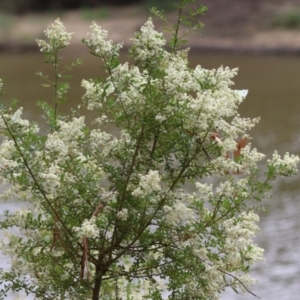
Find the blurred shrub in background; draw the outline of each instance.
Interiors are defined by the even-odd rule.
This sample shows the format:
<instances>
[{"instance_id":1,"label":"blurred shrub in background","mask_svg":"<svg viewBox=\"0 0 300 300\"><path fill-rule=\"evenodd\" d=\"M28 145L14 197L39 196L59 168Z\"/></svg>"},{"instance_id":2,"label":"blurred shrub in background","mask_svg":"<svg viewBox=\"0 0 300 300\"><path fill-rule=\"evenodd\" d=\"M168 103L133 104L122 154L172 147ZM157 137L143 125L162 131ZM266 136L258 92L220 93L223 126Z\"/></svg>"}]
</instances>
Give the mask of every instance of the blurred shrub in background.
<instances>
[{"instance_id":1,"label":"blurred shrub in background","mask_svg":"<svg viewBox=\"0 0 300 300\"><path fill-rule=\"evenodd\" d=\"M91 21L105 19L109 17L109 9L106 7L90 8L92 7L85 7L81 10L81 14L83 18L83 19Z\"/></svg>"},{"instance_id":2,"label":"blurred shrub in background","mask_svg":"<svg viewBox=\"0 0 300 300\"><path fill-rule=\"evenodd\" d=\"M171 10L175 8L174 4L172 0L163 0L165 1L159 0L144 0L142 1L144 5L147 9L154 7L155 7L160 10L167 10L165 11Z\"/></svg>"},{"instance_id":3,"label":"blurred shrub in background","mask_svg":"<svg viewBox=\"0 0 300 300\"><path fill-rule=\"evenodd\" d=\"M156 6L150 2L157 3L162 2L166 2L170 3L170 0L161 1L153 0L42 0L44 1L38 0L0 0L0 10L11 13L22 14L29 12L34 12L50 10L54 10L75 9L82 7L93 7L103 5L125 5L134 3L138 3L149 2L149 6Z\"/></svg>"},{"instance_id":4,"label":"blurred shrub in background","mask_svg":"<svg viewBox=\"0 0 300 300\"><path fill-rule=\"evenodd\" d=\"M300 28L300 9L294 9L284 12L283 12L274 16L272 23L272 26L275 27L281 27L291 29L296 28Z\"/></svg>"}]
</instances>

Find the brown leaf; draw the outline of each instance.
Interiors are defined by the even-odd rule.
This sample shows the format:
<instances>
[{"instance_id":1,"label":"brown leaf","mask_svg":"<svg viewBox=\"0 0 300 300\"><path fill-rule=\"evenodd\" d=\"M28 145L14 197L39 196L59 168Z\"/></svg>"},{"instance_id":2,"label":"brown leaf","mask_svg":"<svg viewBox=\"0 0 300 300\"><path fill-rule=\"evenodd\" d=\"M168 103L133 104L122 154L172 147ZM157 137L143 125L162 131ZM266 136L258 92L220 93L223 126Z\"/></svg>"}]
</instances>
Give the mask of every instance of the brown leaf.
<instances>
[{"instance_id":1,"label":"brown leaf","mask_svg":"<svg viewBox=\"0 0 300 300\"><path fill-rule=\"evenodd\" d=\"M246 138L244 138L242 139L237 142L236 149L234 152L234 158L236 158L240 156L241 152L241 150L245 147L248 142L248 139Z\"/></svg>"}]
</instances>

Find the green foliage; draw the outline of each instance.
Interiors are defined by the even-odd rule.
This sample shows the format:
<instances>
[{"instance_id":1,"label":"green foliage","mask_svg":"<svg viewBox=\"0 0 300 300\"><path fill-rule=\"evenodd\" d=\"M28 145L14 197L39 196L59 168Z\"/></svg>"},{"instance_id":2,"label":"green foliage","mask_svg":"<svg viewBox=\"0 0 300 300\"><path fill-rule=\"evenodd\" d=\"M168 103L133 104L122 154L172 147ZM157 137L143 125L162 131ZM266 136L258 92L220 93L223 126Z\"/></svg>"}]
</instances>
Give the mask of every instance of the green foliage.
<instances>
[{"instance_id":1,"label":"green foliage","mask_svg":"<svg viewBox=\"0 0 300 300\"><path fill-rule=\"evenodd\" d=\"M92 21L95 20L101 20L106 19L109 17L110 13L108 8L106 7L93 8L83 7L85 8L81 8L81 14L83 18L83 19Z\"/></svg>"},{"instance_id":2,"label":"green foliage","mask_svg":"<svg viewBox=\"0 0 300 300\"><path fill-rule=\"evenodd\" d=\"M272 19L271 25L274 27L280 27L290 29L295 29L300 28L300 10L296 8L294 9L289 11L283 12L274 16L273 21Z\"/></svg>"},{"instance_id":3,"label":"green foliage","mask_svg":"<svg viewBox=\"0 0 300 300\"><path fill-rule=\"evenodd\" d=\"M161 1L159 0L143 0L143 3L146 9L148 10L152 8L153 7L155 7L159 10L164 10L168 12L172 11L172 10L176 9L175 4L174 6L174 1L170 0Z\"/></svg>"},{"instance_id":4,"label":"green foliage","mask_svg":"<svg viewBox=\"0 0 300 300\"><path fill-rule=\"evenodd\" d=\"M196 7L190 8L189 3L195 2L195 0L190 1L180 1L178 5L173 5L178 9L179 13L179 17L177 19L177 23L171 24L167 19L163 11L161 11L155 7L151 7L151 13L159 18L165 22L164 31L172 33L172 37L168 43L169 46L174 50L178 49L188 42L188 41L184 39L187 36L192 32L201 29L204 25L200 20L199 22L198 17L202 15L207 11L207 7L203 5ZM179 31L183 25L186 29L181 32Z\"/></svg>"}]
</instances>

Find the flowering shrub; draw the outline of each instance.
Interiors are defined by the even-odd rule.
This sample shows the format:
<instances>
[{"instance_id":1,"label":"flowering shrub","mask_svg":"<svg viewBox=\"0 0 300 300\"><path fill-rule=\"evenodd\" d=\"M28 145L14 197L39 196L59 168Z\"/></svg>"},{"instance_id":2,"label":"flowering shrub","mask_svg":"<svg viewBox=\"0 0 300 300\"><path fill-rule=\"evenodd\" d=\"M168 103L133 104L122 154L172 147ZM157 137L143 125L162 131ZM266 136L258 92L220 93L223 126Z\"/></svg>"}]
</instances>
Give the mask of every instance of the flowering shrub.
<instances>
[{"instance_id":1,"label":"flowering shrub","mask_svg":"<svg viewBox=\"0 0 300 300\"><path fill-rule=\"evenodd\" d=\"M1 300L9 290L17 291L22 290L38 299L183 299L218 299L227 286L243 294L255 280L248 275L250 266L263 258L263 250L252 241L258 232L256 208L247 200L267 198L270 187L268 183L279 175L288 176L297 172L298 156L286 154L282 159L276 151L268 162L264 179L257 165L265 156L251 147L249 131L259 120L243 118L236 111L248 92L232 89L232 80L238 70L221 67L216 70L207 70L198 65L193 69L189 67L188 50L180 50L179 24L180 16L170 43L172 49L167 51L165 37L155 29L150 18L136 35L128 55L135 60L133 64L119 62L119 52L123 45L107 40L107 32L95 23L84 42L92 53L103 61L107 74L107 78L83 80L82 85L86 90L83 96L83 107L98 114L94 120L85 120L82 110L74 111L71 117L59 115L59 105L66 100L67 83L61 81L65 71L59 70L59 52L70 44L71 34L66 32L62 23L57 19L45 32L47 41L38 40L38 45L56 71L53 83L42 73L38 74L55 88L54 105L38 102L50 127L46 134L39 133L39 125L22 118L22 109L13 104L10 109L0 108L0 125L3 138L0 148L0 177L2 188L1 201L24 200L32 204L28 207L14 212L5 211L0 223L2 229L17 227L20 231L16 234L6 230L6 240L1 241L1 251L12 259L10 271L2 270L0 276L2 284ZM195 183L195 192L184 190L187 182ZM107 126L117 127L118 133L109 133ZM179 7L181 13L188 1L181 1ZM70 67L80 64L79 60Z\"/></svg>"}]
</instances>

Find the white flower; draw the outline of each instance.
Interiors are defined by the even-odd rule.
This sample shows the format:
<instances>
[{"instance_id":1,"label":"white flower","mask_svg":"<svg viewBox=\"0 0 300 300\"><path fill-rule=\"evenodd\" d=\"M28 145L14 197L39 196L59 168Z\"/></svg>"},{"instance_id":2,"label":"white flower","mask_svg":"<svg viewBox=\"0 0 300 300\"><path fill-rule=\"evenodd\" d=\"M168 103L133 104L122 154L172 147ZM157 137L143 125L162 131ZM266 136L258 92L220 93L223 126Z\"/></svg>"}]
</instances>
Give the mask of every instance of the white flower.
<instances>
[{"instance_id":1,"label":"white flower","mask_svg":"<svg viewBox=\"0 0 300 300\"><path fill-rule=\"evenodd\" d=\"M89 38L88 39L84 39L83 42L97 54L104 56L118 56L119 52L119 51L122 47L122 44L118 44L114 45L113 44L111 40L107 40L107 36L108 32L107 31L102 29L101 26L97 25L95 21L93 21L91 26L90 27L91 31L92 32L88 33Z\"/></svg>"},{"instance_id":2,"label":"white flower","mask_svg":"<svg viewBox=\"0 0 300 300\"><path fill-rule=\"evenodd\" d=\"M45 145L45 149L48 156L52 154L57 154L59 159L57 161L58 163L60 159L61 160L64 161L67 157L68 152L68 148L66 144L61 138L58 132L56 131L51 134L48 135Z\"/></svg>"},{"instance_id":3,"label":"white flower","mask_svg":"<svg viewBox=\"0 0 300 300\"><path fill-rule=\"evenodd\" d=\"M78 140L84 137L84 133L83 130L85 126L84 120L84 116L77 118L73 118L70 122L58 121L59 129L51 134L48 134L47 139L45 145L46 154L46 158L54 156L56 159L56 163L64 161L68 158L68 154L76 155L84 160L84 159L78 148L79 148L80 144Z\"/></svg>"},{"instance_id":4,"label":"white flower","mask_svg":"<svg viewBox=\"0 0 300 300\"><path fill-rule=\"evenodd\" d=\"M22 119L21 116L23 112L23 107L21 107L11 116L10 121L11 123L20 125L21 126L28 127L29 125L29 121L27 120Z\"/></svg>"},{"instance_id":5,"label":"white flower","mask_svg":"<svg viewBox=\"0 0 300 300\"><path fill-rule=\"evenodd\" d=\"M50 53L52 53L57 50L60 49L67 47L70 43L71 38L74 33L67 33L63 24L60 20L61 19L57 19L56 21L49 26L47 28L44 32L46 36L49 40L48 44L46 41L42 40L36 40L40 49L41 52Z\"/></svg>"},{"instance_id":6,"label":"white flower","mask_svg":"<svg viewBox=\"0 0 300 300\"><path fill-rule=\"evenodd\" d=\"M6 140L6 139L1 143L0 150L0 159L4 161L0 164L0 168L5 168L7 167L7 163L5 163L6 160L10 160L10 157L11 159L13 154L16 150L15 145L13 140ZM9 164L16 166L18 165L17 162L13 161L12 160Z\"/></svg>"},{"instance_id":7,"label":"white flower","mask_svg":"<svg viewBox=\"0 0 300 300\"><path fill-rule=\"evenodd\" d=\"M297 155L291 155L287 152L282 159L280 155L279 155L277 151L274 151L273 155L271 160L268 160L268 164L274 167L277 172L282 175L288 175L297 173L297 166L299 162L299 156Z\"/></svg>"},{"instance_id":8,"label":"white flower","mask_svg":"<svg viewBox=\"0 0 300 300\"><path fill-rule=\"evenodd\" d=\"M93 217L89 220L87 219L83 221L81 227L75 227L74 229L80 239L85 237L90 238L95 238L99 237L100 233L100 230L95 223L96 219L97 218Z\"/></svg>"},{"instance_id":9,"label":"white flower","mask_svg":"<svg viewBox=\"0 0 300 300\"><path fill-rule=\"evenodd\" d=\"M250 265L259 260L263 260L263 249L254 244L252 238L259 232L259 228L256 223L259 221L258 215L251 211L247 213L243 212L239 217L234 217L223 222L226 238L225 243L223 247L223 251L225 255L224 262L229 269L234 269L238 267L241 263L246 263Z\"/></svg>"},{"instance_id":10,"label":"white flower","mask_svg":"<svg viewBox=\"0 0 300 300\"><path fill-rule=\"evenodd\" d=\"M124 208L118 212L116 216L117 216L117 218L121 220L126 221L128 217L128 210Z\"/></svg>"},{"instance_id":11,"label":"white flower","mask_svg":"<svg viewBox=\"0 0 300 300\"><path fill-rule=\"evenodd\" d=\"M150 170L147 175L140 175L140 180L139 187L136 188L132 193L132 195L137 197L147 195L153 192L156 192L161 190L159 172L155 170Z\"/></svg>"},{"instance_id":12,"label":"white flower","mask_svg":"<svg viewBox=\"0 0 300 300\"><path fill-rule=\"evenodd\" d=\"M103 91L101 84L97 84L91 81L86 80L82 80L81 86L85 88L87 90L86 91L82 98L88 105L87 106L88 110L92 110L95 108L101 108L102 106L101 99L101 95Z\"/></svg>"},{"instance_id":13,"label":"white flower","mask_svg":"<svg viewBox=\"0 0 300 300\"><path fill-rule=\"evenodd\" d=\"M198 194L202 197L200 198L204 200L202 201L206 201L210 199L213 195L213 190L212 192L213 186L214 185L205 183L204 184L197 182L195 183L196 189L198 190Z\"/></svg>"},{"instance_id":14,"label":"white flower","mask_svg":"<svg viewBox=\"0 0 300 300\"><path fill-rule=\"evenodd\" d=\"M49 193L49 198L52 197L57 194L59 186L61 185L60 178L60 177L63 172L61 168L57 165L53 164L48 168L44 168L43 171L39 173L39 177L42 179L42 183L45 190L48 195Z\"/></svg>"},{"instance_id":15,"label":"white flower","mask_svg":"<svg viewBox=\"0 0 300 300\"><path fill-rule=\"evenodd\" d=\"M85 127L84 116L80 116L82 117L76 118L74 117L70 122L58 121L59 129L59 135L62 140L70 142L71 141L75 140L75 142L78 138L82 138L84 137L83 128Z\"/></svg>"},{"instance_id":16,"label":"white flower","mask_svg":"<svg viewBox=\"0 0 300 300\"><path fill-rule=\"evenodd\" d=\"M158 122L162 122L166 120L166 116L162 115L163 114L158 113L155 118Z\"/></svg>"},{"instance_id":17,"label":"white flower","mask_svg":"<svg viewBox=\"0 0 300 300\"><path fill-rule=\"evenodd\" d=\"M140 184L142 188L146 191L157 191L161 190L160 183L160 179L159 172L155 170L150 170L147 175L143 176L140 177Z\"/></svg>"},{"instance_id":18,"label":"white flower","mask_svg":"<svg viewBox=\"0 0 300 300\"><path fill-rule=\"evenodd\" d=\"M140 60L144 61L148 59L150 64L152 59L155 57L159 57L163 52L163 46L167 43L163 36L163 34L158 32L154 30L154 26L151 18L149 18L147 22L141 27L140 32L135 34L135 39L133 39L133 45L137 48L134 52L136 61Z\"/></svg>"},{"instance_id":19,"label":"white flower","mask_svg":"<svg viewBox=\"0 0 300 300\"><path fill-rule=\"evenodd\" d=\"M147 194L140 188L142 187L137 187L132 193L133 196L138 197L136 198L142 197Z\"/></svg>"},{"instance_id":20,"label":"white flower","mask_svg":"<svg viewBox=\"0 0 300 300\"><path fill-rule=\"evenodd\" d=\"M166 64L165 72L166 74L164 78L164 86L168 94L181 93L187 92L194 88L194 81L192 77L192 73L190 71L188 67L188 58L187 60L188 50L177 52L169 56L167 56L164 63Z\"/></svg>"},{"instance_id":21,"label":"white flower","mask_svg":"<svg viewBox=\"0 0 300 300\"><path fill-rule=\"evenodd\" d=\"M92 146L96 148L101 147L106 147L108 143L112 140L113 140L113 136L110 134L100 129L94 129L91 131L90 138L90 142Z\"/></svg>"},{"instance_id":22,"label":"white flower","mask_svg":"<svg viewBox=\"0 0 300 300\"><path fill-rule=\"evenodd\" d=\"M106 101L107 96L114 92L114 86L112 82L108 81L109 82L105 84L103 83L94 83L91 79L90 81L86 80L82 80L81 86L85 88L87 90L86 91L82 98L85 103L87 103L87 109L90 110L101 108L102 108L102 102Z\"/></svg>"},{"instance_id":23,"label":"white flower","mask_svg":"<svg viewBox=\"0 0 300 300\"><path fill-rule=\"evenodd\" d=\"M173 225L178 225L178 226L192 223L195 219L196 217L193 209L190 208L184 203L180 200L177 200L172 207L170 206L165 205L163 208L165 215L165 219L168 224Z\"/></svg>"}]
</instances>

